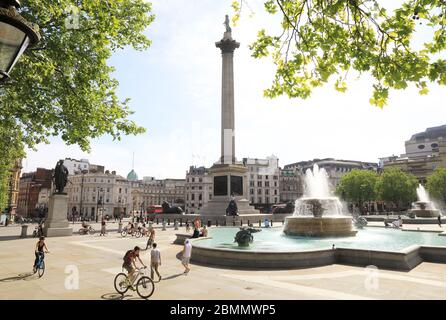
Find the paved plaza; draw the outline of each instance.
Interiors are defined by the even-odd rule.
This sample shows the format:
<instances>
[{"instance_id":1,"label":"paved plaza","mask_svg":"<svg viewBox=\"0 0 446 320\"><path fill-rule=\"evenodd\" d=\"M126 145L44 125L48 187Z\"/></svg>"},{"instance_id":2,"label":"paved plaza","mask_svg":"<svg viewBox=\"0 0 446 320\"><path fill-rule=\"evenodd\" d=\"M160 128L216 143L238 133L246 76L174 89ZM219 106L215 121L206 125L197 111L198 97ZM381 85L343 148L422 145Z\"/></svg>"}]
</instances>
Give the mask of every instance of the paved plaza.
<instances>
[{"instance_id":1,"label":"paved plaza","mask_svg":"<svg viewBox=\"0 0 446 320\"><path fill-rule=\"evenodd\" d=\"M178 257L182 247L172 244L176 233L185 231L183 226L179 232L170 227L165 232L158 226L156 239L162 255L162 264L160 271L163 276L162 282L156 282L156 289L151 299L189 299L193 300L208 299L382 299L444 299L446 295L446 268L444 264L423 263L409 272L404 272L338 265L315 268L287 270L269 270L265 271L225 269L192 264L192 269L188 276L182 274L184 270ZM46 270L44 276L40 279L30 274L34 257L35 238L20 239L16 236L20 233L20 226L0 227L0 299L140 299L135 292L128 292L123 298L115 292L113 285L114 276L121 271L122 258L125 252L137 245L145 248L146 238L122 237L115 231L111 231L106 237L100 237L98 233L92 235L52 238L47 238L47 243L50 253L46 255ZM143 251L142 260L149 265L149 251ZM110 223L108 228L116 230L118 224ZM79 276L78 288L75 280L77 271ZM80 227L76 224L75 231ZM430 228L440 228L434 225Z\"/></svg>"}]
</instances>

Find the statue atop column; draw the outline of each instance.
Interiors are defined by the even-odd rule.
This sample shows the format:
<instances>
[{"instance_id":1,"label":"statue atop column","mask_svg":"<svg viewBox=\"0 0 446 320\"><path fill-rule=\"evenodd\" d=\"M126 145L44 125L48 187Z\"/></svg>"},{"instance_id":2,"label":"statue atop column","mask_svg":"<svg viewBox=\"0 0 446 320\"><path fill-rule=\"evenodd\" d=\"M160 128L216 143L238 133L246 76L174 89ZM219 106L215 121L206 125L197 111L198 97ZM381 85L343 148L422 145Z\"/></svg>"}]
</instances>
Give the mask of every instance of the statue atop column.
<instances>
[{"instance_id":1,"label":"statue atop column","mask_svg":"<svg viewBox=\"0 0 446 320\"><path fill-rule=\"evenodd\" d=\"M231 32L232 30L229 24L229 16L227 15L225 15L225 20L224 24L226 28L226 32Z\"/></svg>"},{"instance_id":2,"label":"statue atop column","mask_svg":"<svg viewBox=\"0 0 446 320\"><path fill-rule=\"evenodd\" d=\"M57 163L55 168L53 177L56 188L55 193L59 194L63 194L63 191L68 181L68 169L63 165L64 161L60 159Z\"/></svg>"}]
</instances>

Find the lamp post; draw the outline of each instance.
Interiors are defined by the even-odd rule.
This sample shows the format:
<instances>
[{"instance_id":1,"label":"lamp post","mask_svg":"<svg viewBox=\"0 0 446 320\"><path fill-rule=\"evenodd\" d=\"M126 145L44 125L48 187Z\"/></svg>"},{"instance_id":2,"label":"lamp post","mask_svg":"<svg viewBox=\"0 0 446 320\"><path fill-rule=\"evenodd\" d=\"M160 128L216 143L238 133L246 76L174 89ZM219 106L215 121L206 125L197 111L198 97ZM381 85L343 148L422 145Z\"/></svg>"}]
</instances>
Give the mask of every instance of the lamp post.
<instances>
[{"instance_id":1,"label":"lamp post","mask_svg":"<svg viewBox=\"0 0 446 320\"><path fill-rule=\"evenodd\" d=\"M39 28L37 25L29 22L16 11L21 6L18 0L0 0L0 86L10 78L10 72L27 47L33 46L38 43L40 39Z\"/></svg>"},{"instance_id":2,"label":"lamp post","mask_svg":"<svg viewBox=\"0 0 446 320\"><path fill-rule=\"evenodd\" d=\"M82 173L81 186L80 202L80 206L79 211L80 214L83 218L83 207L82 209L83 201L83 189L85 174L89 172L86 170L82 170L81 173Z\"/></svg>"},{"instance_id":3,"label":"lamp post","mask_svg":"<svg viewBox=\"0 0 446 320\"><path fill-rule=\"evenodd\" d=\"M98 222L98 207L101 203L102 206L102 200L99 199L99 193L100 191L103 192L103 188L97 188L97 195L96 212L96 222ZM102 217L101 215L101 219L102 221Z\"/></svg>"}]
</instances>

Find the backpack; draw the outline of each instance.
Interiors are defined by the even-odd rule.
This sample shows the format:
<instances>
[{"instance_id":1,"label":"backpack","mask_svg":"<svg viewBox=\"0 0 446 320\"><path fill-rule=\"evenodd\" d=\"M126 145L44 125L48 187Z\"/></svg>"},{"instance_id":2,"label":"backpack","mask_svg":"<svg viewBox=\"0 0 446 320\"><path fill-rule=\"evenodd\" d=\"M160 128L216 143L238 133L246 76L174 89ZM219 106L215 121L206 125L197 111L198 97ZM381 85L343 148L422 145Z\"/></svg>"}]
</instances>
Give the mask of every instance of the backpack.
<instances>
[{"instance_id":1,"label":"backpack","mask_svg":"<svg viewBox=\"0 0 446 320\"><path fill-rule=\"evenodd\" d=\"M131 263L131 255L133 252L133 250L128 250L125 254L123 258L124 264L126 265L130 265Z\"/></svg>"}]
</instances>

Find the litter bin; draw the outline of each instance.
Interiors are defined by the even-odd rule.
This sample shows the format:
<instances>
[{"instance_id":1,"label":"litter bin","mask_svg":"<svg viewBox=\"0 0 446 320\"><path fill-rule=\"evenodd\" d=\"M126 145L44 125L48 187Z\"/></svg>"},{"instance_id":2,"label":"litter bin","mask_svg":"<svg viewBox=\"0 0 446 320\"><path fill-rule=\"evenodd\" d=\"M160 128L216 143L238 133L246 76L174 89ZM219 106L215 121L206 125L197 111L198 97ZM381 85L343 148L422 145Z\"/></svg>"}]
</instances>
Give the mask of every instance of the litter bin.
<instances>
[{"instance_id":1,"label":"litter bin","mask_svg":"<svg viewBox=\"0 0 446 320\"><path fill-rule=\"evenodd\" d=\"M26 238L27 236L27 231L28 225L22 225L21 228L21 233L20 238Z\"/></svg>"}]
</instances>

